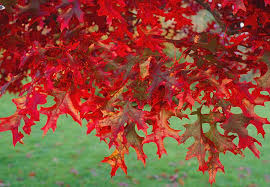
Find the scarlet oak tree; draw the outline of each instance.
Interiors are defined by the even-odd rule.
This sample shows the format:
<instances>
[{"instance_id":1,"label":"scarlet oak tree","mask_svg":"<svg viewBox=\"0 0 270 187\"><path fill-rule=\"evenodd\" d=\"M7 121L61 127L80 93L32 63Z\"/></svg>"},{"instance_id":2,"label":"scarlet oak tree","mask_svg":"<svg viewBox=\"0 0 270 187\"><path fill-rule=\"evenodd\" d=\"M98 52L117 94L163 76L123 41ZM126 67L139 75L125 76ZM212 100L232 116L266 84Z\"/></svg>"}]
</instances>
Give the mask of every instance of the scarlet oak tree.
<instances>
[{"instance_id":1,"label":"scarlet oak tree","mask_svg":"<svg viewBox=\"0 0 270 187\"><path fill-rule=\"evenodd\" d=\"M270 0L154 0L35 0L0 0L1 7L0 16L0 95L6 92L19 93L19 97L12 100L18 108L13 115L0 119L0 131L12 131L13 143L22 142L25 133L30 135L32 127L40 119L40 113L47 115L47 123L41 128L45 135L49 129L56 130L58 117L66 113L82 126L82 120L87 120L88 134L95 130L97 136L116 151L102 161L112 165L112 177L119 167L127 174L124 158L130 147L134 148L139 159L145 164L147 157L142 149L145 143L154 142L157 146L157 154L159 158L167 153L162 140L167 137L172 137L180 144L191 138L195 141L188 149L186 160L196 156L199 164L199 171L209 171L209 183L215 182L216 171L225 171L219 159L220 153L230 152L243 155L243 150L249 148L257 158L260 153L256 146L261 144L248 133L247 127L251 124L256 127L258 134L265 135L263 124L270 124L267 119L258 116L254 111L254 107L269 101L270 81ZM171 117L188 118L189 114L198 116L197 121L191 124L185 124L185 132L179 137L179 131L172 128L167 120ZM202 10L207 11L212 18L203 31L197 31L192 20ZM164 49L170 44L173 51L182 53L180 58L170 58ZM48 96L53 96L56 103L48 107L43 107ZM230 111L232 107L241 107L242 114L234 114ZM202 113L202 107L210 107L210 114ZM142 110L146 104L152 107L150 111ZM207 123L211 127L204 133L204 127ZM195 103L199 104L200 108L194 109ZM22 133L17 129L22 125ZM235 143L235 137L239 138L239 142ZM248 74L255 75L248 79ZM186 109L193 109L192 114ZM152 125L152 132L148 129ZM219 130L224 128L224 133Z\"/></svg>"}]
</instances>

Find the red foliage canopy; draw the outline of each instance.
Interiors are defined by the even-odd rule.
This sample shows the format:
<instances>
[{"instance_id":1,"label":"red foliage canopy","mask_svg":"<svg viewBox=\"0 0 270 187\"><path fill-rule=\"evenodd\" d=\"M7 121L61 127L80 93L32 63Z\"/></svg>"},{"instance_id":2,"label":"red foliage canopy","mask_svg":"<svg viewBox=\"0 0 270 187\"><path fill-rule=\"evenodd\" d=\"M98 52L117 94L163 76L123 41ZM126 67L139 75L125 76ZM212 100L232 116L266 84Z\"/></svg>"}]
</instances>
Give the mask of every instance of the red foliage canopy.
<instances>
[{"instance_id":1,"label":"red foliage canopy","mask_svg":"<svg viewBox=\"0 0 270 187\"><path fill-rule=\"evenodd\" d=\"M186 159L197 157L200 171L208 171L210 184L214 182L217 171L225 171L219 159L219 154L229 151L235 154L241 154L244 149L249 148L257 158L260 153L254 144L261 144L248 134L247 126L252 123L257 129L258 134L265 134L263 124L270 124L267 119L258 116L254 111L255 105L261 105L270 100L269 95L264 94L270 91L270 0L265 0L116 0L0 0L1 5L0 18L0 95L8 92L19 93L20 97L12 100L18 108L12 116L0 118L0 132L10 130L13 135L13 143L21 142L24 134L18 130L22 120L24 121L23 131L27 134L31 134L31 128L39 118L41 113L48 116L46 125L42 128L45 135L49 129L56 130L58 116L68 114L81 125L83 118L87 120L88 134L94 130L99 138L115 149L114 153L103 160L112 166L112 177L120 166L126 174L127 170L123 157L129 152L129 147L134 148L140 160L145 164L146 158L143 149L143 144L153 142L157 145L157 153L159 157L167 153L162 140L167 137L172 137L180 144L192 137L195 141L188 149ZM199 119L194 123L184 125L186 131L179 137L179 130L171 129L168 119L172 116L188 119L187 110L194 109L190 115L196 115ZM204 9L212 18L201 32L197 30L193 18ZM165 49L170 43L171 49L182 54L181 59L169 57ZM54 96L55 104L49 107L38 106L45 104L47 96ZM233 114L230 107L241 107L242 114ZM210 113L205 114L200 110L205 106L210 108ZM211 126L208 132L203 132L203 126L207 123ZM142 109L147 104L152 108L149 112ZM237 144L233 141L237 136L240 140ZM142 131L145 136L139 136L137 131ZM245 78L248 74L255 75L249 79ZM193 109L196 102L200 108ZM146 129L152 125L152 132ZM224 133L219 130L224 128Z\"/></svg>"}]
</instances>

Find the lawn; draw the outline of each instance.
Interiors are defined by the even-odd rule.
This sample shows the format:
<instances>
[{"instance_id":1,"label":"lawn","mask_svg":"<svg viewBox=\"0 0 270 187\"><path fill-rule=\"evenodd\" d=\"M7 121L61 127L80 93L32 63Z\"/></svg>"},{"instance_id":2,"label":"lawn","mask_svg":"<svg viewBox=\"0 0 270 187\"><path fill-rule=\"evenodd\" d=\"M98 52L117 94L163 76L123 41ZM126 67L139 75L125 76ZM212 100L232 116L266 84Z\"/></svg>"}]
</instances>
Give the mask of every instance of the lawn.
<instances>
[{"instance_id":1,"label":"lawn","mask_svg":"<svg viewBox=\"0 0 270 187\"><path fill-rule=\"evenodd\" d=\"M10 132L4 132L0 133L0 141L1 145L0 154L0 186L24 186L28 187L35 186L95 186L99 187L106 186L138 186L147 187L151 186L155 187L185 186L209 186L207 173L203 174L197 171L198 165L195 158L185 161L186 149L193 141L190 141L183 145L177 145L176 141L169 138L165 139L165 144L168 154L159 159L156 153L156 146L152 143L144 145L144 150L148 157L145 168L142 163L138 161L134 149L126 158L126 162L128 169L128 177L120 170L118 170L116 176L112 178L110 176L110 165L104 163L100 163L104 156L107 156L113 151L108 149L107 145L92 134L86 136L86 127L81 127L72 120L71 117L61 116L58 122L58 127L53 134L50 130L44 138L43 133L40 129L45 123L46 117L42 116L41 120L33 129L31 136L25 136L23 145L19 144L14 148L12 144L12 137ZM222 186L237 186L262 187L270 186L270 127L265 125L266 135L265 140L261 136L257 136L263 146L258 149L261 151L261 159L257 159L248 149L245 152L246 157L236 156L230 153L221 156L221 160L225 167L225 174L221 173L217 174L215 187ZM15 110L15 106L11 102L12 95L4 95L0 100L0 117L5 117L12 114ZM270 118L270 102L268 102L265 107L257 107L256 112L261 116ZM171 121L173 127L184 131L182 125L188 122L173 118ZM249 132L253 135L257 134L256 129L250 125Z\"/></svg>"}]
</instances>

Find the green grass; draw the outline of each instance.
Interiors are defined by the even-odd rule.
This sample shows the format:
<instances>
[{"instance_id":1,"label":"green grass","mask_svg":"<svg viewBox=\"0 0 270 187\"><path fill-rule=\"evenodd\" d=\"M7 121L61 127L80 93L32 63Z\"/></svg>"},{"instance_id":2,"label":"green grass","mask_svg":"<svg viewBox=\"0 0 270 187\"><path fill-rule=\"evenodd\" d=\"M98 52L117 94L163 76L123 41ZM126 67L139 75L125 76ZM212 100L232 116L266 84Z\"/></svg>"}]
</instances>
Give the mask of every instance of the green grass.
<instances>
[{"instance_id":1,"label":"green grass","mask_svg":"<svg viewBox=\"0 0 270 187\"><path fill-rule=\"evenodd\" d=\"M31 136L25 136L24 141L24 145L19 144L14 148L12 144L12 139L11 132L4 132L0 133L0 186L24 186L28 187L35 186L95 186L99 187L106 186L139 186L146 187L150 186L157 187L174 186L170 180L170 176L177 175L184 182L184 186L210 186L208 182L208 174L203 175L201 172L195 171L199 168L196 159L185 161L186 149L192 142L191 140L186 144L178 146L175 140L169 138L165 139L165 144L168 154L159 160L156 154L156 146L152 143L144 145L144 150L148 157L145 168L142 163L138 161L134 149L126 158L126 162L128 169L128 177L119 169L115 177L111 179L110 174L110 167L108 164L100 163L104 156L108 156L112 150L108 150L107 145L92 134L86 135L86 128L78 125L69 117L61 116L58 122L58 127L55 133L49 132L45 137L41 137L43 132L39 129L46 123L46 117L42 116L41 121L34 126ZM270 174L270 128L266 125L266 137L264 140L261 136L257 136L263 145L260 149L261 153L261 159L255 158L249 149L245 151L245 158L228 153L225 156L221 154L221 160L225 167L225 174L221 173L217 174L215 187L222 186L252 186L252 184L262 187L269 186ZM6 95L0 99L0 117L5 117L12 114L15 110L15 106L11 102L12 96ZM258 106L257 111L261 116L270 118L270 103L268 102L266 108ZM184 131L182 124L188 121L177 121L177 119L172 119L172 125ZM256 135L256 129L250 125L249 131L252 135Z\"/></svg>"}]
</instances>

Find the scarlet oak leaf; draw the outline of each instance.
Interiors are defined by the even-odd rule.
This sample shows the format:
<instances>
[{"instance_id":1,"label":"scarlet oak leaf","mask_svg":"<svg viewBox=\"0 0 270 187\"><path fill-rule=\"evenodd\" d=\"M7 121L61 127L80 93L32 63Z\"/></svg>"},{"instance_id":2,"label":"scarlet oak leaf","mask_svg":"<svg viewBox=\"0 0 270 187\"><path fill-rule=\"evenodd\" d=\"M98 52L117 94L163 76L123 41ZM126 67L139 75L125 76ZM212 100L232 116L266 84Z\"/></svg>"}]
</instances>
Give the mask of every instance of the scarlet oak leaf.
<instances>
[{"instance_id":1,"label":"scarlet oak leaf","mask_svg":"<svg viewBox=\"0 0 270 187\"><path fill-rule=\"evenodd\" d=\"M36 91L32 91L30 95L29 93L29 96L26 96L25 100L25 104L26 106L20 112L20 114L29 114L34 121L39 121L39 112L37 108L38 105L41 105L46 103L47 102L46 99L47 96L44 94Z\"/></svg>"},{"instance_id":2,"label":"scarlet oak leaf","mask_svg":"<svg viewBox=\"0 0 270 187\"><path fill-rule=\"evenodd\" d=\"M263 118L259 116L255 113L255 107L256 105L251 103L251 102L246 99L243 99L242 101L243 105L241 107L242 111L243 109L243 114L249 119L250 119L249 123L253 124L256 127L258 134L262 134L263 138L265 134L264 128L263 130L263 125L266 124L270 124L270 122L266 119L268 118ZM254 101L257 105L261 104L265 104L260 102L264 100L263 99L263 97L261 101L260 100L260 99L258 96ZM266 96L265 96L266 98L268 97Z\"/></svg>"},{"instance_id":3,"label":"scarlet oak leaf","mask_svg":"<svg viewBox=\"0 0 270 187\"><path fill-rule=\"evenodd\" d=\"M81 120L78 109L76 109L73 103L69 92L61 91L57 90L53 90L52 94L55 98L54 99L56 103L53 106L45 108L43 107L40 109L41 113L47 115L48 117L46 125L41 129L44 131L44 136L50 128L54 131L52 132L54 132L57 126L57 121L60 115L67 114L69 114L74 120L75 121L81 125Z\"/></svg>"},{"instance_id":4,"label":"scarlet oak leaf","mask_svg":"<svg viewBox=\"0 0 270 187\"><path fill-rule=\"evenodd\" d=\"M150 49L154 52L156 51L161 52L164 47L165 46L159 45L161 44L161 40L157 38L154 37L154 35L162 33L160 29L156 27L157 28L153 28L150 30L146 29L143 27L139 27L137 28L139 36L135 41L137 45L142 47L143 46L149 49Z\"/></svg>"},{"instance_id":5,"label":"scarlet oak leaf","mask_svg":"<svg viewBox=\"0 0 270 187\"><path fill-rule=\"evenodd\" d=\"M229 132L236 133L237 133L239 138L239 142L238 146L240 149L244 149L247 147L253 152L255 156L259 158L260 151L259 153L259 151L254 144L255 142L260 145L262 144L259 142L254 138L250 136L249 137L248 131L246 128L250 122L251 119L242 114L231 114L229 118L222 124L222 128L225 130L225 134L226 136Z\"/></svg>"},{"instance_id":6,"label":"scarlet oak leaf","mask_svg":"<svg viewBox=\"0 0 270 187\"><path fill-rule=\"evenodd\" d=\"M102 140L108 136L111 135L107 133L112 133L111 134L112 136L109 144L110 148L114 143L114 145L118 145L116 139L119 133L124 131L124 128L125 124L132 122L136 124L138 128L138 130L142 130L146 135L148 126L146 124L144 120L144 111L133 108L130 103L128 103L118 112L109 112L102 121L101 119L97 125L98 129L97 134ZM106 133L102 133L102 130L106 128L109 129Z\"/></svg>"},{"instance_id":7,"label":"scarlet oak leaf","mask_svg":"<svg viewBox=\"0 0 270 187\"><path fill-rule=\"evenodd\" d=\"M135 149L137 156L138 160L141 160L145 166L145 160L147 157L144 152L143 149L143 143L144 138L139 136L135 130L135 128L134 124L130 124L130 126L129 124L125 130L126 137L127 141L127 146L129 147L133 147Z\"/></svg>"},{"instance_id":8,"label":"scarlet oak leaf","mask_svg":"<svg viewBox=\"0 0 270 187\"><path fill-rule=\"evenodd\" d=\"M201 114L201 107L197 110L191 114L197 114L199 118L195 123L191 124L185 124L186 131L181 137L181 142L185 142L188 138L193 137L195 141L188 149L190 150L187 153L186 160L196 156L199 163L199 170L203 172L207 170L209 173L209 181L211 184L215 181L215 177L218 170L224 172L224 168L219 159L219 153L222 152L224 153L229 150L235 154L243 154L233 142L234 136L221 135L216 128L217 122L221 122L225 119L220 112L212 112L211 110L209 114ZM210 129L207 133L203 133L202 126L205 122L210 124ZM208 150L208 161L205 161L205 157Z\"/></svg>"},{"instance_id":9,"label":"scarlet oak leaf","mask_svg":"<svg viewBox=\"0 0 270 187\"><path fill-rule=\"evenodd\" d=\"M190 93L190 92L188 89L187 91L179 93L180 94L176 95L176 97L179 101L177 108L179 109L183 109L182 108L185 103L187 103L187 108L188 106L191 110L193 108L191 107L195 104L195 100Z\"/></svg>"},{"instance_id":10,"label":"scarlet oak leaf","mask_svg":"<svg viewBox=\"0 0 270 187\"><path fill-rule=\"evenodd\" d=\"M15 75L17 76L13 76L10 81L1 86L0 87L0 97L5 93L7 88L15 81L20 78L20 75Z\"/></svg>"},{"instance_id":11,"label":"scarlet oak leaf","mask_svg":"<svg viewBox=\"0 0 270 187\"><path fill-rule=\"evenodd\" d=\"M207 163L207 167L209 175L209 181L211 184L215 182L216 173L219 171L223 172L224 174L224 167L221 163L219 159L219 153L214 153L210 152L209 157Z\"/></svg>"},{"instance_id":12,"label":"scarlet oak leaf","mask_svg":"<svg viewBox=\"0 0 270 187\"><path fill-rule=\"evenodd\" d=\"M20 140L25 136L20 132L18 130L19 126L20 126L22 118L23 119L25 119L26 124L24 125L28 125L27 123L27 119L29 119L25 116L20 114L20 111L24 109L25 107L26 97L24 96L19 98L13 99L13 101L16 105L17 109L15 113L12 115L8 117L4 118L0 118L0 132L6 131L9 130L12 132L13 138L13 145L15 146L18 141L22 141Z\"/></svg>"},{"instance_id":13,"label":"scarlet oak leaf","mask_svg":"<svg viewBox=\"0 0 270 187\"><path fill-rule=\"evenodd\" d=\"M190 158L197 157L197 159L199 163L199 170L204 172L207 168L205 168L205 157L208 144L207 145L206 139L203 133L201 123L199 120L192 124L187 124L183 126L187 129L186 130L185 132L181 137L181 143L185 143L188 138L193 137L195 141L189 148L188 146L189 151L188 151L186 156L186 160L189 160Z\"/></svg>"},{"instance_id":14,"label":"scarlet oak leaf","mask_svg":"<svg viewBox=\"0 0 270 187\"><path fill-rule=\"evenodd\" d=\"M119 133L122 132L123 132L125 123L128 121L128 116L125 116L122 110L119 112L114 112L116 113L111 112L106 115L103 120L100 120L97 124L97 136L100 137L101 140L105 140L105 138L112 136L109 145L110 148L113 144L118 145L118 144L116 141L116 139Z\"/></svg>"},{"instance_id":15,"label":"scarlet oak leaf","mask_svg":"<svg viewBox=\"0 0 270 187\"><path fill-rule=\"evenodd\" d=\"M114 176L119 167L127 174L127 167L124 160L125 151L123 150L122 149L120 153L117 149L108 157L105 157L103 161L102 159L102 162L105 162L111 165L112 168L111 173L111 177Z\"/></svg>"},{"instance_id":16,"label":"scarlet oak leaf","mask_svg":"<svg viewBox=\"0 0 270 187\"><path fill-rule=\"evenodd\" d=\"M0 132L10 130L12 131L13 138L13 142L14 146L15 146L17 142L21 140L24 136L21 132L17 131L21 123L21 120L24 120L25 125L24 123L23 129L25 133L30 134L31 130L31 126L35 125L34 121L38 121L39 119L39 114L37 110L37 105L46 103L46 96L35 91L31 93L29 97L25 96L20 97L12 100L15 104L17 108L16 112L12 115L8 117L4 118L0 118ZM30 115L31 118L28 117L27 114Z\"/></svg>"},{"instance_id":17,"label":"scarlet oak leaf","mask_svg":"<svg viewBox=\"0 0 270 187\"><path fill-rule=\"evenodd\" d=\"M137 124L138 130L142 130L146 135L147 133L147 129L148 127L144 120L145 115L144 114L145 112L141 110L135 109L134 106L133 108L129 102L124 109L125 115L127 115L131 121L135 122Z\"/></svg>"},{"instance_id":18,"label":"scarlet oak leaf","mask_svg":"<svg viewBox=\"0 0 270 187\"><path fill-rule=\"evenodd\" d=\"M121 11L125 6L126 5L124 1L122 0L118 1L112 0L98 0L98 5L99 3L100 9L98 11L98 15L103 16L101 15L107 16L107 24L110 25L111 25L113 20L115 19L119 21L124 22L125 21L120 13Z\"/></svg>"},{"instance_id":19,"label":"scarlet oak leaf","mask_svg":"<svg viewBox=\"0 0 270 187\"><path fill-rule=\"evenodd\" d=\"M219 133L217 129L216 124L212 124L210 129L206 134L205 132L205 136L214 143L215 147L218 151L224 153L224 155L226 151L230 151L235 154L241 153L241 152L233 142L233 138L234 140L235 136L225 136Z\"/></svg>"},{"instance_id":20,"label":"scarlet oak leaf","mask_svg":"<svg viewBox=\"0 0 270 187\"><path fill-rule=\"evenodd\" d=\"M157 146L157 153L160 159L162 155L163 154L167 154L166 150L164 147L163 141L165 137L171 137L175 139L179 144L180 142L180 138L179 134L180 130L176 130L170 127L168 121L169 118L174 115L174 113L163 108L160 112L155 115L152 120L153 122L153 133L149 135L147 135L143 142L145 145L145 143L154 142Z\"/></svg>"},{"instance_id":21,"label":"scarlet oak leaf","mask_svg":"<svg viewBox=\"0 0 270 187\"><path fill-rule=\"evenodd\" d=\"M162 71L163 63L165 63L161 61L156 64L153 65L153 72L150 73L152 74L151 77L152 79L151 84L148 90L148 100L151 99L154 91L161 86L164 86L165 88L165 94L164 96L166 100L170 103L172 102L172 97L171 92L172 94L175 89L181 89L183 84L178 80L170 70L166 71Z\"/></svg>"},{"instance_id":22,"label":"scarlet oak leaf","mask_svg":"<svg viewBox=\"0 0 270 187\"><path fill-rule=\"evenodd\" d=\"M69 23L74 14L81 24L83 22L83 18L84 14L82 10L80 8L80 4L79 0L68 0L68 4L70 4L72 5L72 8L69 9L64 13L58 17L58 20L61 24L60 30L62 31L66 28L69 28ZM64 3L60 5L59 8L68 5L65 3Z\"/></svg>"},{"instance_id":23,"label":"scarlet oak leaf","mask_svg":"<svg viewBox=\"0 0 270 187\"><path fill-rule=\"evenodd\" d=\"M20 132L18 130L19 125L20 127L21 120L23 117L17 113L16 113L12 115L12 116L4 118L0 118L0 132L7 131L7 130L11 130L13 137L13 145L15 146L18 141L22 141L20 140L25 136Z\"/></svg>"},{"instance_id":24,"label":"scarlet oak leaf","mask_svg":"<svg viewBox=\"0 0 270 187\"><path fill-rule=\"evenodd\" d=\"M195 141L189 148L188 146L189 151L188 151L186 156L186 160L188 160L194 157L196 157L198 161L199 165L199 170L203 172L208 169L206 168L205 167L205 158L207 146L206 145L204 137L203 136L199 139L195 140Z\"/></svg>"},{"instance_id":25,"label":"scarlet oak leaf","mask_svg":"<svg viewBox=\"0 0 270 187\"><path fill-rule=\"evenodd\" d=\"M144 152L143 149L143 143L142 145L143 138L138 135L135 130L135 125L136 124L132 123L126 126L123 132L119 133L116 140L118 144L117 145L115 150L109 157L105 157L103 161L101 162L106 162L111 165L112 169L111 172L111 176L114 176L116 172L119 167L127 174L127 168L124 159L125 154L129 154L129 148L132 147L135 149L137 156L138 160L141 160L145 166L145 160L147 157ZM124 140L123 136L124 137L126 138Z\"/></svg>"}]
</instances>

